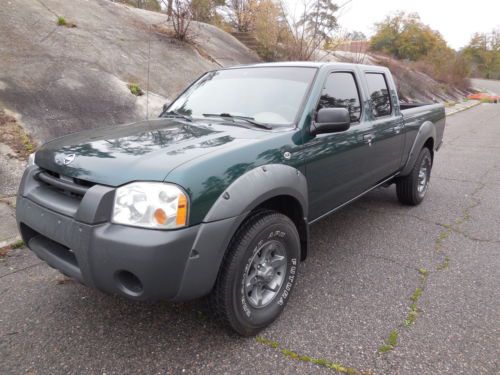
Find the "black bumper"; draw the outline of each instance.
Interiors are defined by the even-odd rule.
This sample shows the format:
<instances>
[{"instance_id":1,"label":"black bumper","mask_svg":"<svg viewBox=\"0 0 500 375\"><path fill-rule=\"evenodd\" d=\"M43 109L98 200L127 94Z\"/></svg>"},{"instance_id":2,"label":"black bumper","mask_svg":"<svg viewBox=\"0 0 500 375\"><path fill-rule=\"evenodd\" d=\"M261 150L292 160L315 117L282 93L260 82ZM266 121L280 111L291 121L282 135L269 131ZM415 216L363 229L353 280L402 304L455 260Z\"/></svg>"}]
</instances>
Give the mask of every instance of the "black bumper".
<instances>
[{"instance_id":1,"label":"black bumper","mask_svg":"<svg viewBox=\"0 0 500 375\"><path fill-rule=\"evenodd\" d=\"M108 187L99 192L99 188L91 188L72 210L62 195L58 198L57 193L33 178L35 168L26 172L20 188L16 209L17 220L22 237L29 248L40 258L63 273L87 285L109 293L120 294L133 299L153 299L182 300L197 298L209 293L214 284L227 244L239 220L235 218L169 231L145 229L113 224L105 220L110 200L103 197L109 194Z\"/></svg>"}]
</instances>

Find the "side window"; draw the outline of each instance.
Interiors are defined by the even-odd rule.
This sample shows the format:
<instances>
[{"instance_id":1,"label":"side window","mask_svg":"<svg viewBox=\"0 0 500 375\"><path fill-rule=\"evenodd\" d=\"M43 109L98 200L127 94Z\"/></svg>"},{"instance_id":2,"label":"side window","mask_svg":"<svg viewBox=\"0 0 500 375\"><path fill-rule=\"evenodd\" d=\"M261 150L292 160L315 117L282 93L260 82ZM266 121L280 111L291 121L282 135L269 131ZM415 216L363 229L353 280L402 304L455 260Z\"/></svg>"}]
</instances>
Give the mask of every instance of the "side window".
<instances>
[{"instance_id":1,"label":"side window","mask_svg":"<svg viewBox=\"0 0 500 375\"><path fill-rule=\"evenodd\" d=\"M385 78L384 74L380 73L366 73L366 79L368 87L370 97L372 105L372 112L375 117L380 117L390 115L392 112L392 108L388 86Z\"/></svg>"},{"instance_id":2,"label":"side window","mask_svg":"<svg viewBox=\"0 0 500 375\"><path fill-rule=\"evenodd\" d=\"M349 110L351 122L357 122L360 120L361 110L359 93L353 74L345 72L334 72L328 77L319 102L318 110L322 108L341 107L346 108Z\"/></svg>"}]
</instances>

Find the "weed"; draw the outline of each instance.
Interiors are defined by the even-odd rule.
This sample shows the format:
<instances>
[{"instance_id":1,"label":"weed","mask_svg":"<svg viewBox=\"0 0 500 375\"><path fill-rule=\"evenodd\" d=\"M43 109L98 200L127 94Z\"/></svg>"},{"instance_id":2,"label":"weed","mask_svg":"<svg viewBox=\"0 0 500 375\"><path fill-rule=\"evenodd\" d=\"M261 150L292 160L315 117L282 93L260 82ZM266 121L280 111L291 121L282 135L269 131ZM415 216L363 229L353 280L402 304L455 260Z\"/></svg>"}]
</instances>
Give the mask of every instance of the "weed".
<instances>
[{"instance_id":1,"label":"weed","mask_svg":"<svg viewBox=\"0 0 500 375\"><path fill-rule=\"evenodd\" d=\"M428 272L429 273L427 269L423 268L420 268L418 271L420 275L424 276L424 277L428 276Z\"/></svg>"},{"instance_id":2,"label":"weed","mask_svg":"<svg viewBox=\"0 0 500 375\"><path fill-rule=\"evenodd\" d=\"M423 290L421 289L423 288L417 287L414 293L412 294L411 299L414 303L417 303L419 299L422 294Z\"/></svg>"},{"instance_id":3,"label":"weed","mask_svg":"<svg viewBox=\"0 0 500 375\"><path fill-rule=\"evenodd\" d=\"M0 248L0 258L6 257L9 252L10 251L16 249L22 248L25 245L23 241L21 240L20 240L4 247Z\"/></svg>"},{"instance_id":4,"label":"weed","mask_svg":"<svg viewBox=\"0 0 500 375\"><path fill-rule=\"evenodd\" d=\"M379 350L380 353L385 353L390 351L393 350L393 347L389 345L384 345L380 346L378 350Z\"/></svg>"},{"instance_id":5,"label":"weed","mask_svg":"<svg viewBox=\"0 0 500 375\"><path fill-rule=\"evenodd\" d=\"M10 245L11 250L12 249L16 249L21 248L25 246L25 244L23 240L19 240Z\"/></svg>"},{"instance_id":6,"label":"weed","mask_svg":"<svg viewBox=\"0 0 500 375\"><path fill-rule=\"evenodd\" d=\"M21 136L21 140L27 153L30 154L35 151L35 145L33 144L31 139L29 135L25 132L23 132Z\"/></svg>"},{"instance_id":7,"label":"weed","mask_svg":"<svg viewBox=\"0 0 500 375\"><path fill-rule=\"evenodd\" d=\"M16 154L19 159L24 160L33 152L35 151L36 146L32 138L22 127L17 121L17 119L6 111L0 108L0 142L9 145Z\"/></svg>"},{"instance_id":8,"label":"weed","mask_svg":"<svg viewBox=\"0 0 500 375\"><path fill-rule=\"evenodd\" d=\"M145 93L143 91L138 84L132 83L130 83L127 85L131 93L136 96L141 96Z\"/></svg>"},{"instance_id":9,"label":"weed","mask_svg":"<svg viewBox=\"0 0 500 375\"><path fill-rule=\"evenodd\" d=\"M392 330L387 341L387 344L393 346L394 348L397 344L398 334L397 330Z\"/></svg>"},{"instance_id":10,"label":"weed","mask_svg":"<svg viewBox=\"0 0 500 375\"><path fill-rule=\"evenodd\" d=\"M390 332L390 333L389 337L385 340L385 344L379 347L379 351L380 353L384 353L388 352L392 350L397 346L398 342L398 333L396 329L395 329Z\"/></svg>"},{"instance_id":11,"label":"weed","mask_svg":"<svg viewBox=\"0 0 500 375\"><path fill-rule=\"evenodd\" d=\"M423 289L419 287L418 286L410 298L412 302L409 313L408 313L407 317L404 322L404 325L408 327L412 325L415 321L418 313L418 302L423 292Z\"/></svg>"},{"instance_id":12,"label":"weed","mask_svg":"<svg viewBox=\"0 0 500 375\"><path fill-rule=\"evenodd\" d=\"M344 366L338 363L333 362L326 359L320 358L315 358L305 355L301 355L296 352L285 348L279 349L279 344L278 342L270 340L260 336L255 339L259 343L265 345L274 349L278 349L282 355L291 359L312 363L320 366L334 370L340 373L351 375L358 374L359 372L352 368ZM363 373L368 374L368 371Z\"/></svg>"},{"instance_id":13,"label":"weed","mask_svg":"<svg viewBox=\"0 0 500 375\"><path fill-rule=\"evenodd\" d=\"M256 341L261 344L274 348L278 348L279 347L279 343L275 341L270 340L260 336L258 336L257 338L256 336Z\"/></svg>"},{"instance_id":14,"label":"weed","mask_svg":"<svg viewBox=\"0 0 500 375\"><path fill-rule=\"evenodd\" d=\"M57 25L60 26L66 26L67 24L65 17L61 16L58 16L57 21Z\"/></svg>"},{"instance_id":15,"label":"weed","mask_svg":"<svg viewBox=\"0 0 500 375\"><path fill-rule=\"evenodd\" d=\"M444 259L444 261L436 267L436 270L444 270L448 268L450 259L447 255Z\"/></svg>"},{"instance_id":16,"label":"weed","mask_svg":"<svg viewBox=\"0 0 500 375\"><path fill-rule=\"evenodd\" d=\"M435 250L438 251L441 249L443 241L448 237L449 237L451 233L451 229L447 228L449 229L444 230L439 233L437 238L435 242Z\"/></svg>"}]
</instances>

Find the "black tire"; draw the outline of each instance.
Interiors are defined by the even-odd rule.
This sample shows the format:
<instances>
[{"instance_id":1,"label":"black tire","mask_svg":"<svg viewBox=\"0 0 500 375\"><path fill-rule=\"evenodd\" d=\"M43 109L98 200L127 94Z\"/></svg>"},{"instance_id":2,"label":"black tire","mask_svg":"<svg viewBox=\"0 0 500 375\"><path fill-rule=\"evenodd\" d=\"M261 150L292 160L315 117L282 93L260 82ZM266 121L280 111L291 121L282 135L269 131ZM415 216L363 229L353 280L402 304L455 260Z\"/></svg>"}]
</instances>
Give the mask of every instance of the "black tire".
<instances>
[{"instance_id":1,"label":"black tire","mask_svg":"<svg viewBox=\"0 0 500 375\"><path fill-rule=\"evenodd\" d=\"M273 211L266 210L259 212L247 219L234 236L229 246L209 301L212 312L222 323L230 327L242 336L252 336L273 322L280 314L284 308L295 284L298 264L300 259L300 237L294 224L286 215ZM271 270L260 279L258 275L262 268L269 270L272 264L280 264L279 268ZM262 295L264 294L268 300L264 306ZM252 306L258 303L260 297L261 306ZM277 262L264 261L270 258ZM260 288L260 283L269 283ZM273 279L268 282L268 277ZM283 260L282 254L286 254ZM281 280L280 284L275 280Z\"/></svg>"},{"instance_id":2,"label":"black tire","mask_svg":"<svg viewBox=\"0 0 500 375\"><path fill-rule=\"evenodd\" d=\"M402 204L416 206L422 202L428 189L428 187L432 166L432 158L430 150L425 146L420 152L420 153L411 172L407 176L401 177L396 180L396 190L398 199ZM423 189L422 186L422 181L421 172L425 174L425 179ZM425 172L421 169L425 167Z\"/></svg>"}]
</instances>

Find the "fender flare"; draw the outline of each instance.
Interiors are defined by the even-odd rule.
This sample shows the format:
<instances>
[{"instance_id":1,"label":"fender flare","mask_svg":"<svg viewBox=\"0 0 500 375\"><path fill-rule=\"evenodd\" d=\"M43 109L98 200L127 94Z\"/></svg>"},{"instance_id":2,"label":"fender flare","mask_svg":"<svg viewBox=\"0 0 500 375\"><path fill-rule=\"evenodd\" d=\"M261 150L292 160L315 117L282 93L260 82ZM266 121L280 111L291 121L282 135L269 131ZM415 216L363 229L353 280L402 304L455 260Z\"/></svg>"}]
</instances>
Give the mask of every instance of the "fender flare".
<instances>
[{"instance_id":1,"label":"fender flare","mask_svg":"<svg viewBox=\"0 0 500 375\"><path fill-rule=\"evenodd\" d=\"M308 198L307 181L304 175L297 169L288 165L276 164L268 164L253 169L247 172L235 180L219 197L213 205L202 222L211 222L233 217L249 212L260 204L269 199L277 196L284 195L292 196L300 203L304 218L306 218L308 213Z\"/></svg>"},{"instance_id":2,"label":"fender flare","mask_svg":"<svg viewBox=\"0 0 500 375\"><path fill-rule=\"evenodd\" d=\"M293 196L301 204L305 222L307 223L308 202L307 197L307 182L305 177L298 169L286 165L274 164L269 164L252 169L238 178L222 193L204 218L192 247L197 250L196 254L191 253L184 271L183 278L180 289L174 300L193 299L209 293L215 283L224 255L231 240L239 227L253 209L268 199L281 195ZM304 252L307 253L307 231Z\"/></svg>"},{"instance_id":3,"label":"fender flare","mask_svg":"<svg viewBox=\"0 0 500 375\"><path fill-rule=\"evenodd\" d=\"M430 121L425 121L420 127L414 141L408 157L406 163L401 171L400 175L404 176L409 174L413 168L417 158L421 150L425 143L429 138L433 139L435 146L436 134L436 126Z\"/></svg>"}]
</instances>

